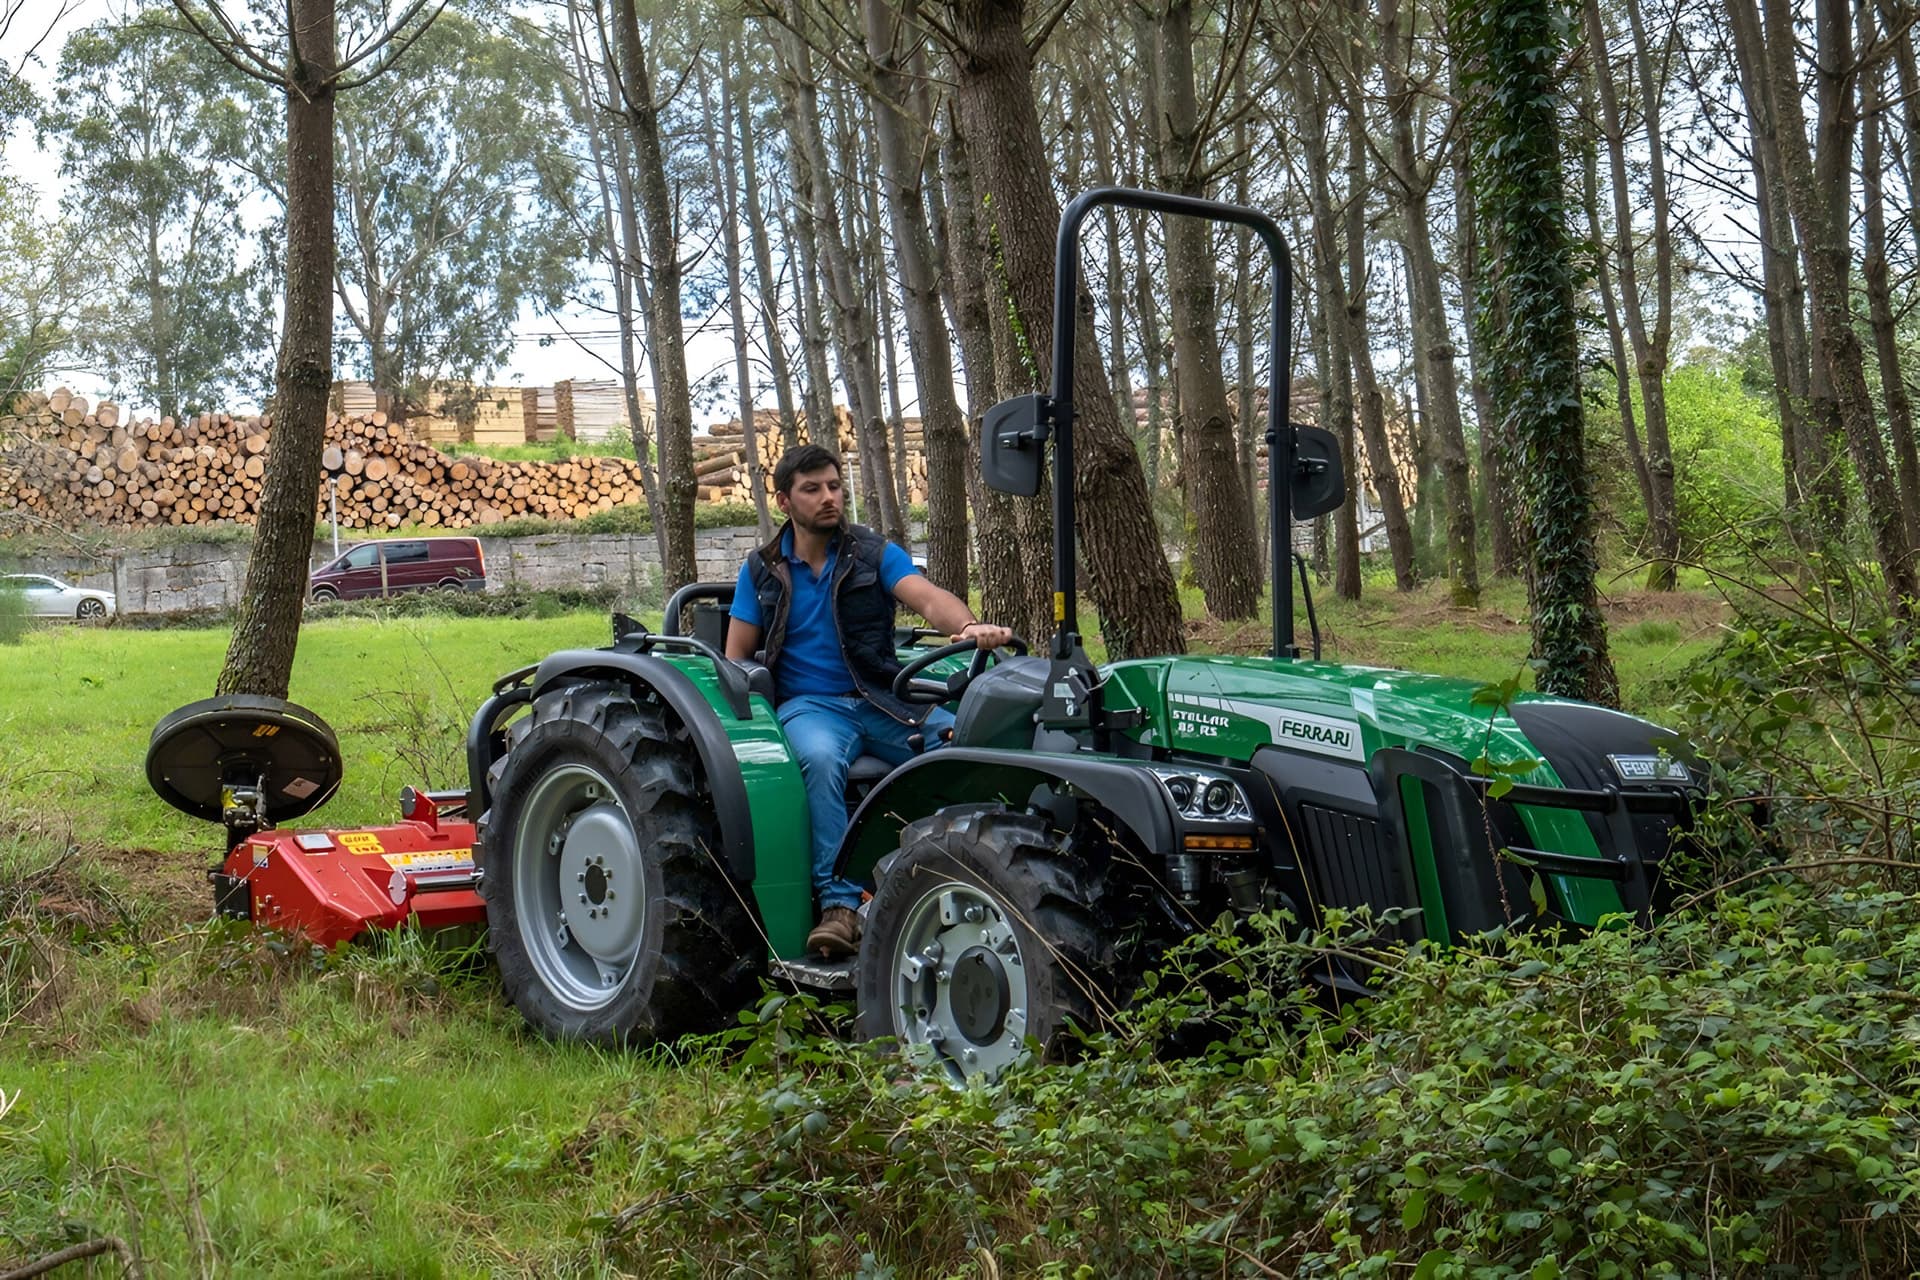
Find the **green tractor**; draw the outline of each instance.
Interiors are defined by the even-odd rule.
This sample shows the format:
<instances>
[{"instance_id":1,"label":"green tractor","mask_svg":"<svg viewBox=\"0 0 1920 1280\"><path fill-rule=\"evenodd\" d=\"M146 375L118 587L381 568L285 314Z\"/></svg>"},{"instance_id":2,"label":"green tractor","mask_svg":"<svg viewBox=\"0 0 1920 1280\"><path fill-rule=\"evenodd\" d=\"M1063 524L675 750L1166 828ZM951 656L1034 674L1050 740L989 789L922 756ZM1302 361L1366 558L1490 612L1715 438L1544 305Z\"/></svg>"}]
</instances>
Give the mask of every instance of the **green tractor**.
<instances>
[{"instance_id":1,"label":"green tractor","mask_svg":"<svg viewBox=\"0 0 1920 1280\"><path fill-rule=\"evenodd\" d=\"M1599 706L1526 693L1490 706L1472 681L1321 662L1316 623L1310 659L1295 644L1292 526L1345 500L1338 448L1328 431L1288 423L1291 265L1278 226L1254 210L1162 194L1102 188L1065 208L1058 242L1052 394L1017 397L985 415L982 472L996 490L1035 495L1051 448L1057 629L1044 655L916 645L924 635L905 633L895 693L956 712L951 741L892 770L867 757L854 763L840 873L873 886L858 957L824 964L803 954L811 919L808 820L801 776L774 713L768 674L722 657L726 584L697 584L670 601L663 635L618 618L610 648L562 651L504 678L474 719L467 741L479 887L505 991L533 1026L551 1037L640 1044L719 1024L752 1001L765 977L853 997L860 1033L925 1047L954 1079L1000 1072L1032 1043L1055 1048L1069 1023L1092 1024L1156 950L1220 917L1286 909L1310 925L1331 908L1371 908L1383 937L1448 943L1525 918L1589 929L1611 914L1649 915L1661 897L1661 862L1689 825L1702 788L1670 731ZM1178 656L1092 664L1077 633L1072 383L1079 224L1099 206L1124 206L1240 224L1258 233L1271 255L1274 304L1268 444L1274 630L1270 657ZM1318 978L1336 994L1365 992L1366 973L1330 965Z\"/></svg>"}]
</instances>

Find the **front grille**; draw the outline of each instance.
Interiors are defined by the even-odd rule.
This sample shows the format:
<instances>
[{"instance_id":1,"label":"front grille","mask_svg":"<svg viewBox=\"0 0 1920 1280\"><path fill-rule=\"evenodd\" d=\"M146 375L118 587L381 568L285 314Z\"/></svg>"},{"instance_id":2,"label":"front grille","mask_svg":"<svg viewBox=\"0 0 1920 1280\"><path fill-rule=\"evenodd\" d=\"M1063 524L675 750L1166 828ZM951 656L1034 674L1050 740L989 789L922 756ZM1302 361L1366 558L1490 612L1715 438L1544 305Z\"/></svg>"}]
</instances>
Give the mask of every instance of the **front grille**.
<instances>
[{"instance_id":1,"label":"front grille","mask_svg":"<svg viewBox=\"0 0 1920 1280\"><path fill-rule=\"evenodd\" d=\"M1393 907L1412 908L1420 905L1406 861L1389 850L1377 820L1303 802L1299 808L1305 834L1310 886L1320 905L1349 908L1369 906L1376 916ZM1417 917L1407 917L1390 931L1410 942L1424 934Z\"/></svg>"}]
</instances>

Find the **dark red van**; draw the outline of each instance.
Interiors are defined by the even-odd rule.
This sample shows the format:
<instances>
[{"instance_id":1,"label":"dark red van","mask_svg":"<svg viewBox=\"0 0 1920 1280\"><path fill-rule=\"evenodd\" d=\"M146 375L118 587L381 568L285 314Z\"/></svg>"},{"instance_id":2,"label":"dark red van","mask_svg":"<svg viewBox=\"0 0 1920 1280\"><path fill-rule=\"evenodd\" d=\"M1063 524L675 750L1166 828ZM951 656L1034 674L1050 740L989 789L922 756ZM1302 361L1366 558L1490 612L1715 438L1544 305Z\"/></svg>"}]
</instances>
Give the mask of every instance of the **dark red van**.
<instances>
[{"instance_id":1,"label":"dark red van","mask_svg":"<svg viewBox=\"0 0 1920 1280\"><path fill-rule=\"evenodd\" d=\"M310 593L315 600L349 599L396 594L403 591L435 589L481 591L485 589L485 557L477 537L442 537L369 542L354 546L310 575Z\"/></svg>"}]
</instances>

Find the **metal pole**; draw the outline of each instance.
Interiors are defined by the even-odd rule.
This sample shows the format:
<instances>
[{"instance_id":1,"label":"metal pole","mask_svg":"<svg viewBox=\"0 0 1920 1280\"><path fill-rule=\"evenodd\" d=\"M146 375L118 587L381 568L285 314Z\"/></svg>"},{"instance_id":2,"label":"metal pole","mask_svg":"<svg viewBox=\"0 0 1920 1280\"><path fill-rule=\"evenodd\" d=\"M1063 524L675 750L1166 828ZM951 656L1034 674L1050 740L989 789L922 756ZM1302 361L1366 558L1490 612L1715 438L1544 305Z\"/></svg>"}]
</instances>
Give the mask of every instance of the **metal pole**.
<instances>
[{"instance_id":1,"label":"metal pole","mask_svg":"<svg viewBox=\"0 0 1920 1280\"><path fill-rule=\"evenodd\" d=\"M339 554L338 521L337 506L337 489L329 477L328 487L333 556L337 558Z\"/></svg>"}]
</instances>

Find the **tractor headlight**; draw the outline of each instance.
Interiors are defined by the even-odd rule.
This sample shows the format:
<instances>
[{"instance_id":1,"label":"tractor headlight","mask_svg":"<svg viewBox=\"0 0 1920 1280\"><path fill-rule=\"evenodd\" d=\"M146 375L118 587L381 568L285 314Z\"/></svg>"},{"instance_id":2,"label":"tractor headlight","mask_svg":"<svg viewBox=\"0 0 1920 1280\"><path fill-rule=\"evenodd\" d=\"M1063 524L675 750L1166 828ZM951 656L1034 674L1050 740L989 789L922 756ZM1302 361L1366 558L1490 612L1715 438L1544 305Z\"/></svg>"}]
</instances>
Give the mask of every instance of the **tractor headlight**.
<instances>
[{"instance_id":1,"label":"tractor headlight","mask_svg":"<svg viewBox=\"0 0 1920 1280\"><path fill-rule=\"evenodd\" d=\"M1150 770L1160 779L1175 807L1185 820L1208 822L1252 822L1251 806L1244 791L1234 780L1214 773L1163 766L1151 766Z\"/></svg>"},{"instance_id":2,"label":"tractor headlight","mask_svg":"<svg viewBox=\"0 0 1920 1280\"><path fill-rule=\"evenodd\" d=\"M1228 813L1238 796L1238 788L1224 779L1216 779L1208 783L1202 795L1202 810L1208 817L1220 817Z\"/></svg>"}]
</instances>

